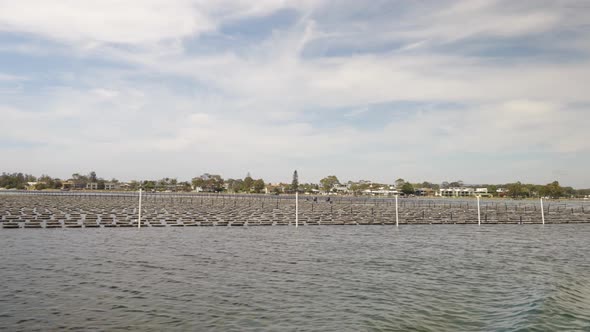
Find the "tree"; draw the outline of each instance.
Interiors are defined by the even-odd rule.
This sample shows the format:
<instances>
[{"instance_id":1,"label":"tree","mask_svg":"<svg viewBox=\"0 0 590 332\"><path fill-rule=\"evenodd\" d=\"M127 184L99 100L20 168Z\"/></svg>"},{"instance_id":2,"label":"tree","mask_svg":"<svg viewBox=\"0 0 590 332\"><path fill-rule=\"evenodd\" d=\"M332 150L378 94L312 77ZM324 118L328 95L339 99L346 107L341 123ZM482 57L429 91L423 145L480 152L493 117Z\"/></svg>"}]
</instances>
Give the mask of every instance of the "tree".
<instances>
[{"instance_id":1,"label":"tree","mask_svg":"<svg viewBox=\"0 0 590 332\"><path fill-rule=\"evenodd\" d=\"M79 189L80 188L84 188L89 181L89 180L88 176L80 175L79 173L75 173L71 175L74 183L74 187Z\"/></svg>"},{"instance_id":2,"label":"tree","mask_svg":"<svg viewBox=\"0 0 590 332\"><path fill-rule=\"evenodd\" d=\"M355 194L359 194L363 191L368 189L372 187L372 184L368 183L352 183L350 187L350 188Z\"/></svg>"},{"instance_id":3,"label":"tree","mask_svg":"<svg viewBox=\"0 0 590 332\"><path fill-rule=\"evenodd\" d=\"M320 183L323 190L327 192L331 191L335 185L339 185L340 183L338 179L335 175L330 175L320 180Z\"/></svg>"},{"instance_id":4,"label":"tree","mask_svg":"<svg viewBox=\"0 0 590 332\"><path fill-rule=\"evenodd\" d=\"M243 185L243 180L241 179L227 179L226 182L228 190L235 193L240 192L242 191Z\"/></svg>"},{"instance_id":5,"label":"tree","mask_svg":"<svg viewBox=\"0 0 590 332\"><path fill-rule=\"evenodd\" d=\"M134 180L133 180L129 182L129 188L130 190L135 191L139 189L140 187L140 183L138 181Z\"/></svg>"},{"instance_id":6,"label":"tree","mask_svg":"<svg viewBox=\"0 0 590 332\"><path fill-rule=\"evenodd\" d=\"M558 181L555 181L551 183L544 186L540 191L541 195L544 196L554 198L559 198L563 196L564 194L564 189L560 186Z\"/></svg>"},{"instance_id":7,"label":"tree","mask_svg":"<svg viewBox=\"0 0 590 332\"><path fill-rule=\"evenodd\" d=\"M458 188L463 187L464 184L462 180L459 180L457 181L452 182L448 185L451 187Z\"/></svg>"},{"instance_id":8,"label":"tree","mask_svg":"<svg viewBox=\"0 0 590 332\"><path fill-rule=\"evenodd\" d=\"M184 192L190 192L191 190L191 185L188 181L185 181L178 183L181 187L181 189L180 190Z\"/></svg>"},{"instance_id":9,"label":"tree","mask_svg":"<svg viewBox=\"0 0 590 332\"><path fill-rule=\"evenodd\" d=\"M293 176L291 186L291 190L295 192L297 192L299 188L298 175L297 170L295 170L293 174Z\"/></svg>"},{"instance_id":10,"label":"tree","mask_svg":"<svg viewBox=\"0 0 590 332\"><path fill-rule=\"evenodd\" d=\"M91 171L88 176L90 182L97 182L97 176L95 171Z\"/></svg>"},{"instance_id":11,"label":"tree","mask_svg":"<svg viewBox=\"0 0 590 332\"><path fill-rule=\"evenodd\" d=\"M498 187L497 185L487 185L486 187L488 191L488 193L495 195L497 191Z\"/></svg>"},{"instance_id":12,"label":"tree","mask_svg":"<svg viewBox=\"0 0 590 332\"><path fill-rule=\"evenodd\" d=\"M263 179L258 179L253 182L253 189L255 193L260 193L264 190L265 186L265 181L264 183Z\"/></svg>"},{"instance_id":13,"label":"tree","mask_svg":"<svg viewBox=\"0 0 590 332\"><path fill-rule=\"evenodd\" d=\"M433 189L434 187L434 185L432 183L425 181L421 184L422 189L423 188L428 188Z\"/></svg>"},{"instance_id":14,"label":"tree","mask_svg":"<svg viewBox=\"0 0 590 332\"><path fill-rule=\"evenodd\" d=\"M250 173L248 173L248 174L244 179L242 184L243 184L242 190L246 192L250 192L252 190L254 182L254 180L250 175Z\"/></svg>"},{"instance_id":15,"label":"tree","mask_svg":"<svg viewBox=\"0 0 590 332\"><path fill-rule=\"evenodd\" d=\"M156 183L155 181L147 180L142 182L141 187L143 187L144 190L150 191L154 191L156 188Z\"/></svg>"},{"instance_id":16,"label":"tree","mask_svg":"<svg viewBox=\"0 0 590 332\"><path fill-rule=\"evenodd\" d=\"M400 178L399 178L395 181L395 185L397 189L402 188L405 183L406 183L404 179Z\"/></svg>"},{"instance_id":17,"label":"tree","mask_svg":"<svg viewBox=\"0 0 590 332\"><path fill-rule=\"evenodd\" d=\"M203 191L214 192L220 192L224 190L224 182L223 178L219 175L204 174L199 177L193 178L192 183L193 187L199 187L203 189Z\"/></svg>"},{"instance_id":18,"label":"tree","mask_svg":"<svg viewBox=\"0 0 590 332\"><path fill-rule=\"evenodd\" d=\"M568 197L575 197L576 193L576 191L573 187L567 186L569 187L563 187L564 195Z\"/></svg>"},{"instance_id":19,"label":"tree","mask_svg":"<svg viewBox=\"0 0 590 332\"><path fill-rule=\"evenodd\" d=\"M414 194L415 192L415 190L413 186L410 182L405 182L407 183L404 183L401 189L402 192L407 195Z\"/></svg>"},{"instance_id":20,"label":"tree","mask_svg":"<svg viewBox=\"0 0 590 332\"><path fill-rule=\"evenodd\" d=\"M508 190L508 195L513 198L517 198L526 196L528 192L527 188L519 181L518 182L509 184L506 185L506 189Z\"/></svg>"}]
</instances>

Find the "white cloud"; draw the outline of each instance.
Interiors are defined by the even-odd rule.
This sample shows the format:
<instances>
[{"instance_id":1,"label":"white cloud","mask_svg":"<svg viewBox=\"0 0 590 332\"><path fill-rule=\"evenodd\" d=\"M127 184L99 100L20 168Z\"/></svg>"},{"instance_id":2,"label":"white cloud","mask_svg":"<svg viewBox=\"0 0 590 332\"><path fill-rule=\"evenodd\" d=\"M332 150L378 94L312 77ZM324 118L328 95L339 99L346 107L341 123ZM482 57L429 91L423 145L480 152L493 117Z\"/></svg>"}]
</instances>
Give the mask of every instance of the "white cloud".
<instances>
[{"instance_id":1,"label":"white cloud","mask_svg":"<svg viewBox=\"0 0 590 332\"><path fill-rule=\"evenodd\" d=\"M72 1L62 0L49 2L35 0L7 1L0 1L0 30L26 32L66 42L72 42L86 48L94 48L102 43L135 44L155 43L165 40L179 39L215 30L222 21L239 19L243 17L265 15L281 8L308 8L314 4L309 1L282 1L276 0L254 1L225 1L173 0L130 0L126 1L106 0L100 1L84 0Z\"/></svg>"},{"instance_id":2,"label":"white cloud","mask_svg":"<svg viewBox=\"0 0 590 332\"><path fill-rule=\"evenodd\" d=\"M0 51L26 52L41 58L49 54L90 60L86 68L61 71L54 79L60 83L2 101L1 138L11 142L25 141L39 144L32 148L10 148L12 159L2 164L15 169L34 166L37 173L72 171L96 166L98 172L125 178L177 175L186 179L202 171L222 172L227 176L242 176L247 170L281 181L296 167L310 181L332 172L351 178L373 176L382 181L398 176L439 180L455 177L478 179L461 161L447 160L449 155L511 156L510 162L488 161L499 174L487 173L495 182L512 175L510 169L540 181L560 164L526 170L536 159L589 153L589 108L581 106L590 103L587 91L590 63L585 31L578 28L586 16L558 4L496 1L423 2L400 13L365 12L371 7L357 2L243 1L110 1L42 2L26 0L16 2L0 1L0 31L20 32L59 42L59 46L18 41L17 48L0 44ZM562 52L576 51L577 58L560 61L527 57L517 59L438 52L433 46L476 38L511 38L542 34L564 29L578 32L566 42L555 41ZM219 36L221 26L247 18L261 17L283 9L295 9L301 14L292 26L273 30L265 40L200 54L187 51L186 38L200 44L202 35ZM363 129L362 123L373 116L367 105L401 102L455 104L460 106L418 111L384 121L376 128ZM26 75L0 74L2 84L42 79ZM92 60L100 59L131 66L127 69L92 67ZM575 169L567 174L569 180L590 185L590 180ZM360 125L338 123L340 117L358 121ZM76 156L75 160L51 158L56 155ZM538 154L546 157L514 157L520 154ZM326 57L321 50L338 51ZM321 114L328 108L331 116ZM334 109L343 109L336 117Z\"/></svg>"},{"instance_id":3,"label":"white cloud","mask_svg":"<svg viewBox=\"0 0 590 332\"><path fill-rule=\"evenodd\" d=\"M18 75L14 75L2 73L0 73L0 82L11 82L22 81L27 80L27 78L23 76Z\"/></svg>"},{"instance_id":4,"label":"white cloud","mask_svg":"<svg viewBox=\"0 0 590 332\"><path fill-rule=\"evenodd\" d=\"M151 42L171 38L178 38L205 31L214 28L213 23L196 9L190 1L162 1L158 0L138 1L117 1L107 0L98 2L82 0L78 1L54 1L50 2L30 0L22 1L0 1L0 28L4 30L14 30L44 35L48 37L60 40L82 43L102 42L115 43L136 43Z\"/></svg>"}]
</instances>

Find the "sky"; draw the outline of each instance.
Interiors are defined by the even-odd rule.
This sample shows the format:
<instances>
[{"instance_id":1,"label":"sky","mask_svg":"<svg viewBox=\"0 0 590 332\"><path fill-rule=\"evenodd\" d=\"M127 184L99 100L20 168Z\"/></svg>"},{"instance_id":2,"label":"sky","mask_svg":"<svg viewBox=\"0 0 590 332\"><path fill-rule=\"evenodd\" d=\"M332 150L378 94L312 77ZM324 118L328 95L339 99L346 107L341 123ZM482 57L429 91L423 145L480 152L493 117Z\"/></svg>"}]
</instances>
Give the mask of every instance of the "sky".
<instances>
[{"instance_id":1,"label":"sky","mask_svg":"<svg viewBox=\"0 0 590 332\"><path fill-rule=\"evenodd\" d=\"M341 181L365 179L390 184L400 177L413 182L463 181L472 184L522 182L544 184L555 180L576 188L590 188L590 4L587 0L347 1L201 0L53 0L0 0L0 171L46 174L63 178L94 170L101 177L125 180L169 177L187 180L206 172L239 179L249 173L268 182L290 182L293 170L298 169L300 182L316 182L328 175L337 175Z\"/></svg>"}]
</instances>

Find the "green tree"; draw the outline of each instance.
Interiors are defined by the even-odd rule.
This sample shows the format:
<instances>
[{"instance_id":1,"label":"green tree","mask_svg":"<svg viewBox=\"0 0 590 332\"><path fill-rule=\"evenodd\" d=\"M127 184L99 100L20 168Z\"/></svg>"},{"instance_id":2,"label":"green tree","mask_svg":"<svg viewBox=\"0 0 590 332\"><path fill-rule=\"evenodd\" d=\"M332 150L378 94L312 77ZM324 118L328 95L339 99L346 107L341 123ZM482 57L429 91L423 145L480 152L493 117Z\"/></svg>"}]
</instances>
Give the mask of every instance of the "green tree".
<instances>
[{"instance_id":1,"label":"green tree","mask_svg":"<svg viewBox=\"0 0 590 332\"><path fill-rule=\"evenodd\" d=\"M226 184L229 191L232 192L237 193L242 191L243 189L243 180L241 179L228 179L227 181L226 179Z\"/></svg>"},{"instance_id":2,"label":"green tree","mask_svg":"<svg viewBox=\"0 0 590 332\"><path fill-rule=\"evenodd\" d=\"M401 189L402 192L407 195L414 194L415 192L415 190L413 186L410 182L405 182L407 183L404 183Z\"/></svg>"},{"instance_id":3,"label":"green tree","mask_svg":"<svg viewBox=\"0 0 590 332\"><path fill-rule=\"evenodd\" d=\"M249 192L252 190L254 182L254 179L248 174L244 179L242 185L242 191Z\"/></svg>"},{"instance_id":4,"label":"green tree","mask_svg":"<svg viewBox=\"0 0 590 332\"><path fill-rule=\"evenodd\" d=\"M184 192L190 192L192 188L191 189L191 185L188 181L185 181L178 183L181 187L180 190Z\"/></svg>"},{"instance_id":5,"label":"green tree","mask_svg":"<svg viewBox=\"0 0 590 332\"><path fill-rule=\"evenodd\" d=\"M401 178L397 178L399 179L395 180L395 185L397 189L398 187L398 189L403 187L403 185L407 182L403 179Z\"/></svg>"},{"instance_id":6,"label":"green tree","mask_svg":"<svg viewBox=\"0 0 590 332\"><path fill-rule=\"evenodd\" d=\"M541 195L544 196L554 198L559 198L563 196L564 194L564 189L560 186L558 181L555 181L551 183L544 186L541 190Z\"/></svg>"},{"instance_id":7,"label":"green tree","mask_svg":"<svg viewBox=\"0 0 590 332\"><path fill-rule=\"evenodd\" d=\"M362 193L362 191L366 190L372 187L372 184L368 183L352 183L350 187L350 189L354 192L352 193L358 194Z\"/></svg>"},{"instance_id":8,"label":"green tree","mask_svg":"<svg viewBox=\"0 0 590 332\"><path fill-rule=\"evenodd\" d=\"M20 173L2 173L2 176L0 176L0 187L10 189L14 188L17 189L23 189L27 186L27 182L35 182L36 178L29 174L25 174L18 172Z\"/></svg>"},{"instance_id":9,"label":"green tree","mask_svg":"<svg viewBox=\"0 0 590 332\"><path fill-rule=\"evenodd\" d=\"M459 180L452 182L448 185L451 187L458 188L463 187L464 184L462 180Z\"/></svg>"},{"instance_id":10,"label":"green tree","mask_svg":"<svg viewBox=\"0 0 590 332\"><path fill-rule=\"evenodd\" d=\"M297 192L299 189L298 174L296 169L293 174L291 186L291 190L294 192Z\"/></svg>"},{"instance_id":11,"label":"green tree","mask_svg":"<svg viewBox=\"0 0 590 332\"><path fill-rule=\"evenodd\" d=\"M331 191L335 185L339 185L341 183L335 175L330 175L320 180L320 183L323 190L327 192Z\"/></svg>"},{"instance_id":12,"label":"green tree","mask_svg":"<svg viewBox=\"0 0 590 332\"><path fill-rule=\"evenodd\" d=\"M496 190L497 192L498 186L496 185L486 185L488 186L484 186L487 188L488 192L489 193L493 195L496 195Z\"/></svg>"},{"instance_id":13,"label":"green tree","mask_svg":"<svg viewBox=\"0 0 590 332\"><path fill-rule=\"evenodd\" d=\"M133 191L137 191L140 187L140 183L138 181L134 180L133 180L129 182L129 189Z\"/></svg>"},{"instance_id":14,"label":"green tree","mask_svg":"<svg viewBox=\"0 0 590 332\"><path fill-rule=\"evenodd\" d=\"M142 181L141 187L145 190L148 191L154 191L156 188L156 182L151 180L145 180L147 181Z\"/></svg>"},{"instance_id":15,"label":"green tree","mask_svg":"<svg viewBox=\"0 0 590 332\"><path fill-rule=\"evenodd\" d=\"M427 188L434 189L434 184L430 183L431 182L424 181L421 185L422 188Z\"/></svg>"},{"instance_id":16,"label":"green tree","mask_svg":"<svg viewBox=\"0 0 590 332\"><path fill-rule=\"evenodd\" d=\"M508 196L512 197L513 198L518 198L527 196L528 191L526 187L519 181L518 182L509 184L506 185L506 189L508 190Z\"/></svg>"},{"instance_id":17,"label":"green tree","mask_svg":"<svg viewBox=\"0 0 590 332\"><path fill-rule=\"evenodd\" d=\"M255 193L259 193L263 192L265 187L265 183L263 179L258 179L253 182L253 189Z\"/></svg>"},{"instance_id":18,"label":"green tree","mask_svg":"<svg viewBox=\"0 0 590 332\"><path fill-rule=\"evenodd\" d=\"M203 191L214 192L220 192L225 189L224 185L225 183L223 179L220 175L212 175L207 173L192 179L192 184L195 188L199 187L203 189Z\"/></svg>"}]
</instances>

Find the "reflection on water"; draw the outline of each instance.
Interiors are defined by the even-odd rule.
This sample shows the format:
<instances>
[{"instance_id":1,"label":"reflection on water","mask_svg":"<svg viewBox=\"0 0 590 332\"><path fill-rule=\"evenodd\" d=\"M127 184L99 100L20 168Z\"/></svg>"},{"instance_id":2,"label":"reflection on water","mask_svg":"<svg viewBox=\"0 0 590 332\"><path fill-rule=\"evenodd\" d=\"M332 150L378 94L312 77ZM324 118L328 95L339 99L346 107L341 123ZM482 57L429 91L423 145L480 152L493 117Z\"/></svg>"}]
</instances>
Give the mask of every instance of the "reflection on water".
<instances>
[{"instance_id":1,"label":"reflection on water","mask_svg":"<svg viewBox=\"0 0 590 332\"><path fill-rule=\"evenodd\" d=\"M275 330L288 329L335 331L349 330L502 331L535 329L544 330L587 330L590 322L590 258L586 251L590 242L590 227L583 225L527 226L405 226L397 230L393 227L361 226L233 228L155 229L16 230L0 232L0 281L0 330L108 329L161 330Z\"/></svg>"}]
</instances>

